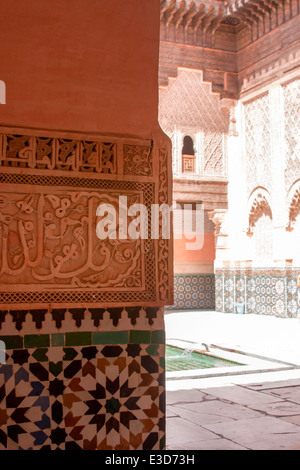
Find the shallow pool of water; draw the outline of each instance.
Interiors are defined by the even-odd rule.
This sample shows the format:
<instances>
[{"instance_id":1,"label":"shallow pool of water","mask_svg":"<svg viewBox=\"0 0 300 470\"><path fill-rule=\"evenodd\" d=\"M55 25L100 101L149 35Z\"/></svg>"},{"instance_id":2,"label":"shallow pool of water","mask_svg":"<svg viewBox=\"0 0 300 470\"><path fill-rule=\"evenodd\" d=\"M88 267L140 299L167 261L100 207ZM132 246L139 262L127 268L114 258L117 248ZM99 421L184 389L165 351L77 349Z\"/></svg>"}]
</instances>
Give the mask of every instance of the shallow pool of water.
<instances>
[{"instance_id":1,"label":"shallow pool of water","mask_svg":"<svg viewBox=\"0 0 300 470\"><path fill-rule=\"evenodd\" d=\"M166 372L189 370L196 369L203 369L220 367L224 367L239 366L244 364L231 361L214 356L204 352L199 352L168 345L166 345Z\"/></svg>"}]
</instances>

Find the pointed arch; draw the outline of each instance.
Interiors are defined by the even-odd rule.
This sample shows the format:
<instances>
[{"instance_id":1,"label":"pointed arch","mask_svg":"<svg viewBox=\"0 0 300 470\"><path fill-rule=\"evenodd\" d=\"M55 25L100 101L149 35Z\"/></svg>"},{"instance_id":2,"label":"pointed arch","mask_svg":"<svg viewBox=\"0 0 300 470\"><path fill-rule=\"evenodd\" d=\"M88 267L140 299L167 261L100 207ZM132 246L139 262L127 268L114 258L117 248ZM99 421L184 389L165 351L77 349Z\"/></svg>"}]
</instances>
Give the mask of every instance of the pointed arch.
<instances>
[{"instance_id":1,"label":"pointed arch","mask_svg":"<svg viewBox=\"0 0 300 470\"><path fill-rule=\"evenodd\" d=\"M288 224L286 228L287 231L291 231L293 230L295 226L296 220L300 213L300 180L299 180L294 183L290 189L287 200L288 204Z\"/></svg>"},{"instance_id":2,"label":"pointed arch","mask_svg":"<svg viewBox=\"0 0 300 470\"><path fill-rule=\"evenodd\" d=\"M254 190L251 194L249 198L248 207L249 220L247 234L247 235L252 237L255 226L257 222L263 215L268 216L272 221L272 214L270 196L269 192L265 188L259 187Z\"/></svg>"}]
</instances>

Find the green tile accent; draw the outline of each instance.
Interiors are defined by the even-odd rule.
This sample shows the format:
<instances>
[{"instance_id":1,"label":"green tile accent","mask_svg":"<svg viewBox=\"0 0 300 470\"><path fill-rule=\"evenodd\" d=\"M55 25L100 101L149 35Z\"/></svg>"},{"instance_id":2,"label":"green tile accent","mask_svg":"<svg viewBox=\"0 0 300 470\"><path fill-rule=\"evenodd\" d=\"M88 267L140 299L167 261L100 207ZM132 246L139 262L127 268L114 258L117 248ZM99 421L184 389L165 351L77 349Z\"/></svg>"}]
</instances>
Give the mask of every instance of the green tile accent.
<instances>
[{"instance_id":1,"label":"green tile accent","mask_svg":"<svg viewBox=\"0 0 300 470\"><path fill-rule=\"evenodd\" d=\"M25 335L24 340L24 345L26 348L41 347L49 347L50 345L50 337L47 333L43 335Z\"/></svg>"},{"instance_id":2,"label":"green tile accent","mask_svg":"<svg viewBox=\"0 0 300 470\"><path fill-rule=\"evenodd\" d=\"M164 344L165 342L165 331L163 330L156 330L151 332L151 344Z\"/></svg>"},{"instance_id":3,"label":"green tile accent","mask_svg":"<svg viewBox=\"0 0 300 470\"><path fill-rule=\"evenodd\" d=\"M75 349L70 347L71 348L63 348L64 354L63 360L66 361L72 361L77 355L78 354L76 350Z\"/></svg>"},{"instance_id":4,"label":"green tile accent","mask_svg":"<svg viewBox=\"0 0 300 470\"><path fill-rule=\"evenodd\" d=\"M108 400L107 399L105 406L107 414L108 413L114 415L112 414L118 413L119 410L121 406L120 401L114 397L113 397Z\"/></svg>"},{"instance_id":5,"label":"green tile accent","mask_svg":"<svg viewBox=\"0 0 300 470\"><path fill-rule=\"evenodd\" d=\"M63 365L62 361L60 361L57 363L50 362L49 365L49 372L56 377L61 373L63 369Z\"/></svg>"},{"instance_id":6,"label":"green tile accent","mask_svg":"<svg viewBox=\"0 0 300 470\"><path fill-rule=\"evenodd\" d=\"M157 356L159 354L158 351L158 346L160 345L156 344L152 344L150 345L146 348L146 352L151 356Z\"/></svg>"},{"instance_id":7,"label":"green tile accent","mask_svg":"<svg viewBox=\"0 0 300 470\"><path fill-rule=\"evenodd\" d=\"M92 344L91 341L91 336L92 336L91 332L76 332L72 333L66 333L65 336L65 345L68 346L77 346L88 345Z\"/></svg>"},{"instance_id":8,"label":"green tile accent","mask_svg":"<svg viewBox=\"0 0 300 470\"><path fill-rule=\"evenodd\" d=\"M129 331L119 331L113 332L107 331L109 332L97 332L93 333L93 344L128 344L129 335Z\"/></svg>"},{"instance_id":9,"label":"green tile accent","mask_svg":"<svg viewBox=\"0 0 300 470\"><path fill-rule=\"evenodd\" d=\"M130 336L129 341L130 343L143 344L150 344L150 331L149 331L134 330L130 331Z\"/></svg>"},{"instance_id":10,"label":"green tile accent","mask_svg":"<svg viewBox=\"0 0 300 470\"><path fill-rule=\"evenodd\" d=\"M64 346L64 334L62 333L53 333L55 334L51 334L51 345L54 346Z\"/></svg>"},{"instance_id":11,"label":"green tile accent","mask_svg":"<svg viewBox=\"0 0 300 470\"><path fill-rule=\"evenodd\" d=\"M47 351L48 353L48 348L38 348L33 352L32 356L39 362L48 362Z\"/></svg>"},{"instance_id":12,"label":"green tile accent","mask_svg":"<svg viewBox=\"0 0 300 470\"><path fill-rule=\"evenodd\" d=\"M160 366L164 371L166 367L165 366L165 357L160 357Z\"/></svg>"},{"instance_id":13,"label":"green tile accent","mask_svg":"<svg viewBox=\"0 0 300 470\"><path fill-rule=\"evenodd\" d=\"M165 436L163 436L160 441L160 450L164 450L165 448L166 443L165 440Z\"/></svg>"},{"instance_id":14,"label":"green tile accent","mask_svg":"<svg viewBox=\"0 0 300 470\"><path fill-rule=\"evenodd\" d=\"M4 342L5 344L6 349L22 349L23 347L23 339L21 336L13 335L11 336L0 336L0 340Z\"/></svg>"}]
</instances>

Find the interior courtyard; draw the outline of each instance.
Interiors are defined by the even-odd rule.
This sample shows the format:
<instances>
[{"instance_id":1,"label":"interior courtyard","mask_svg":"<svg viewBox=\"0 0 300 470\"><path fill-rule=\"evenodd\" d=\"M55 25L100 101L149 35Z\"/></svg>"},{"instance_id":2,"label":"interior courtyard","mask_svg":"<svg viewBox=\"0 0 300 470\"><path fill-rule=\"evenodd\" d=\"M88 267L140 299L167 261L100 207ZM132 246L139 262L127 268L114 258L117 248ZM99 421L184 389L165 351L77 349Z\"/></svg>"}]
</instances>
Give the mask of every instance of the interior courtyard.
<instances>
[{"instance_id":1,"label":"interior courtyard","mask_svg":"<svg viewBox=\"0 0 300 470\"><path fill-rule=\"evenodd\" d=\"M52 0L0 0L0 325L0 450L142 450L146 451L203 450L300 450L300 0Z\"/></svg>"}]
</instances>

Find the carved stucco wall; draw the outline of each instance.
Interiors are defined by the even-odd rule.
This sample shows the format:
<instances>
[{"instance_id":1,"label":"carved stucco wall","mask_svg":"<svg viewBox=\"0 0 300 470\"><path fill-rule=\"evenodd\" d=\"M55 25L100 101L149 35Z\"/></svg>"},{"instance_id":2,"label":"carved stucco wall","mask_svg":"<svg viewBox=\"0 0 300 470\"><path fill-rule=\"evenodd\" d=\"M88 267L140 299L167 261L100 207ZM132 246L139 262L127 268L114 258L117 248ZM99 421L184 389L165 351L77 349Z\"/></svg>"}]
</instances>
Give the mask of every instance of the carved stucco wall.
<instances>
[{"instance_id":1,"label":"carved stucco wall","mask_svg":"<svg viewBox=\"0 0 300 470\"><path fill-rule=\"evenodd\" d=\"M273 239L273 248L272 252L268 249L268 260L269 266L281 260L297 258L290 253L288 228L290 224L291 213L297 213L298 200L296 196L299 173L299 144L300 138L298 121L299 109L299 79L296 73L292 73L283 79L275 80L270 84L255 91L243 95L237 106L236 118L238 131L236 135L231 135L229 139L229 208L227 217L228 234L227 253L223 251L223 260L233 261L252 260L254 255L253 239L246 236L255 232L255 224L253 218L257 221L260 217L261 197L267 201L272 215L272 230L266 229ZM293 207L291 212L291 203Z\"/></svg>"},{"instance_id":2,"label":"carved stucco wall","mask_svg":"<svg viewBox=\"0 0 300 470\"><path fill-rule=\"evenodd\" d=\"M300 176L300 162L299 145L300 141L299 124L299 110L300 82L297 76L273 84L261 92L250 101L246 101L243 105L244 117L244 149L245 167L247 182L247 199L252 198L254 193L265 192L268 196L271 211L273 215L272 230L269 236L272 238L277 237L274 246L274 252L269 254L269 263L275 259L291 259L296 258L296 253L291 257L287 255L287 250L279 249L279 236L282 244L287 248L289 234L284 230L290 223L290 200L292 196L289 192ZM298 205L294 199L294 204Z\"/></svg>"},{"instance_id":3,"label":"carved stucco wall","mask_svg":"<svg viewBox=\"0 0 300 470\"><path fill-rule=\"evenodd\" d=\"M157 144L150 141L135 141L107 138L103 136L90 140L77 135L59 136L32 135L26 130L2 129L1 140L1 257L1 305L16 305L34 302L52 304L75 304L79 301L98 306L135 304L146 305L164 305L172 298L169 275L172 270L167 256L170 240L151 240L151 204L166 202L169 197L168 176L168 148L158 148ZM144 204L148 210L148 238L134 240L126 234L126 239L100 239L96 232L98 218L96 214L99 204L111 204L115 209L119 225L119 196L127 196L127 212L134 203ZM127 215L127 228L135 217Z\"/></svg>"},{"instance_id":4,"label":"carved stucco wall","mask_svg":"<svg viewBox=\"0 0 300 470\"><path fill-rule=\"evenodd\" d=\"M272 182L271 171L271 127L270 118L271 120L270 109L269 94L267 93L254 99L249 102L244 104L244 134L245 156L246 165L247 185L248 194L252 192L257 186L261 186L270 191Z\"/></svg>"},{"instance_id":5,"label":"carved stucco wall","mask_svg":"<svg viewBox=\"0 0 300 470\"><path fill-rule=\"evenodd\" d=\"M199 70L183 69L179 68L177 78L169 78L169 83L167 87L160 87L159 112L159 121L162 128L172 140L173 158L173 177L191 177L195 179L200 177L213 178L224 178L226 174L227 142L228 122L228 113L220 107L219 94L211 92L211 84L203 81L203 73ZM182 172L181 159L184 135L189 135L193 138L196 158L195 171L190 175Z\"/></svg>"},{"instance_id":6,"label":"carved stucco wall","mask_svg":"<svg viewBox=\"0 0 300 470\"><path fill-rule=\"evenodd\" d=\"M238 157L242 163L240 172L230 173L233 188L229 201L228 220L235 222L227 224L228 235L225 249L216 265L216 309L233 313L238 303L244 304L246 312L269 314L280 316L295 316L299 314L300 308L297 298L297 277L300 273L299 226L300 207L299 202L300 155L299 150L300 137L299 126L299 77L296 72L289 75L242 97L239 107L239 115L237 143L235 148L239 150ZM234 201L239 198L240 206L234 206ZM235 158L230 154L229 159Z\"/></svg>"},{"instance_id":7,"label":"carved stucco wall","mask_svg":"<svg viewBox=\"0 0 300 470\"><path fill-rule=\"evenodd\" d=\"M300 80L299 78L281 86L284 104L284 110L283 108L284 118L284 152L286 161L285 164L285 176L286 190L289 190L296 180L297 181L300 177L300 139L299 135L300 121Z\"/></svg>"}]
</instances>

